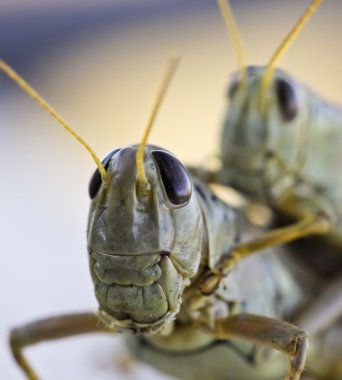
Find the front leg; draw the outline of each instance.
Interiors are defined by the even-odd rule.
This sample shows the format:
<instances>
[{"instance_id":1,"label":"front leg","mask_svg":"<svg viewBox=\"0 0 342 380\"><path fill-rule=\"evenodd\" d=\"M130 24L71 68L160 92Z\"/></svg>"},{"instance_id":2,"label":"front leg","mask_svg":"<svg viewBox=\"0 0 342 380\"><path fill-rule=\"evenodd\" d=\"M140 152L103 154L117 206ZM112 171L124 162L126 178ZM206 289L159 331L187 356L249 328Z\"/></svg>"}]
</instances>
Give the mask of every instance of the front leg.
<instances>
[{"instance_id":1,"label":"front leg","mask_svg":"<svg viewBox=\"0 0 342 380\"><path fill-rule=\"evenodd\" d=\"M254 239L248 242L244 242L237 245L229 252L223 256L214 267L209 269L200 285L200 290L203 295L211 295L218 287L222 279L241 261L253 254L261 252L268 248L287 243L300 238L314 234L325 234L331 229L331 222L324 214L320 215L308 217L299 222L292 225L270 231L261 236Z\"/></svg>"},{"instance_id":2,"label":"front leg","mask_svg":"<svg viewBox=\"0 0 342 380\"><path fill-rule=\"evenodd\" d=\"M215 320L214 327L207 327L215 339L226 340L233 338L241 338L261 345L270 347L283 353L289 357L289 370L284 380L299 380L305 364L308 347L308 334L300 330L295 326L284 321L262 316L243 313Z\"/></svg>"},{"instance_id":3,"label":"front leg","mask_svg":"<svg viewBox=\"0 0 342 380\"><path fill-rule=\"evenodd\" d=\"M75 335L97 332L113 332L101 323L94 313L81 313L79 314L73 314L43 319L12 329L10 333L10 344L13 356L26 375L29 380L38 380L39 378L23 354L23 349L28 346L44 341L58 339Z\"/></svg>"}]
</instances>

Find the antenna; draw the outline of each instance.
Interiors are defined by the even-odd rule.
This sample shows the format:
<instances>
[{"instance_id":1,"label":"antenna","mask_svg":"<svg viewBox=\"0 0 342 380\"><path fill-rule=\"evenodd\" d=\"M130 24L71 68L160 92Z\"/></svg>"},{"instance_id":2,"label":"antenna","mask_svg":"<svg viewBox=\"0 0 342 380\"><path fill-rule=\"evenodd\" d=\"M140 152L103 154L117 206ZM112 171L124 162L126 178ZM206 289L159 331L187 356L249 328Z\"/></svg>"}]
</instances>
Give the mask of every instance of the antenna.
<instances>
[{"instance_id":1,"label":"antenna","mask_svg":"<svg viewBox=\"0 0 342 380\"><path fill-rule=\"evenodd\" d=\"M0 60L0 69L12 79L17 85L40 105L44 109L66 130L88 151L95 162L99 170L104 186L108 186L109 182L109 178L107 173L100 160L95 153L91 147L87 144L83 138L74 131L62 118L32 87L17 73L9 66L2 60Z\"/></svg>"},{"instance_id":2,"label":"antenna","mask_svg":"<svg viewBox=\"0 0 342 380\"><path fill-rule=\"evenodd\" d=\"M144 165L143 160L144 154L144 150L148 137L150 133L157 114L160 108L161 103L169 87L169 85L179 63L180 59L178 56L178 58L169 59L165 73L156 98L148 119L147 125L137 152L136 157L136 163L138 175L139 185L138 189L141 194L143 194L149 191L149 185L145 173Z\"/></svg>"},{"instance_id":3,"label":"antenna","mask_svg":"<svg viewBox=\"0 0 342 380\"><path fill-rule=\"evenodd\" d=\"M262 94L261 98L263 104L266 92L270 84L275 64L277 63L290 45L295 39L300 31L309 20L314 12L323 0L313 0L309 7L303 15L298 21L285 38L272 56L267 66L267 68L264 74L262 82Z\"/></svg>"},{"instance_id":4,"label":"antenna","mask_svg":"<svg viewBox=\"0 0 342 380\"><path fill-rule=\"evenodd\" d=\"M231 39L235 50L237 54L237 58L238 68L241 74L241 80L244 84L246 77L246 64L245 53L239 31L236 23L228 0L218 0L218 5L225 23L226 28Z\"/></svg>"}]
</instances>

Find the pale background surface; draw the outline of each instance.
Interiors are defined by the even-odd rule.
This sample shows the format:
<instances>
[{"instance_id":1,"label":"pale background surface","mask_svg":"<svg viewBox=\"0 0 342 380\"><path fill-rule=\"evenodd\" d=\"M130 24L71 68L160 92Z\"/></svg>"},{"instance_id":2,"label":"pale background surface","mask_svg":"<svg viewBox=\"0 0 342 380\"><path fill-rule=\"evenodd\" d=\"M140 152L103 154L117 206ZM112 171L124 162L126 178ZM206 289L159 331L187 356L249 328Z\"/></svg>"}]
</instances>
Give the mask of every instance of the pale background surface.
<instances>
[{"instance_id":1,"label":"pale background surface","mask_svg":"<svg viewBox=\"0 0 342 380\"><path fill-rule=\"evenodd\" d=\"M93 147L101 157L111 148L139 141L167 58L180 53L183 59L157 120L150 141L174 152L183 162L201 164L216 151L225 100L224 95L229 75L235 68L235 57L214 1L97 1L95 8L90 1L67 1L49 2L40 0L20 1L1 0L0 6L0 56L10 62L63 116ZM1 75L0 80L1 249L0 302L0 378L8 380L24 378L16 368L7 348L7 335L10 327L39 318L74 311L95 310L96 306L87 265L85 233L88 204L87 183L94 166L86 152L32 101ZM120 337L85 336L37 346L28 350L28 355L43 379L94 379L101 380L117 378L136 379L165 378L136 362L128 372L123 372L118 364L125 353ZM325 2L281 62L281 66L327 97L342 103L342 55L340 46L342 1L333 0ZM231 1L246 44L248 63L264 64L292 25L311 1L241 1Z\"/></svg>"}]
</instances>

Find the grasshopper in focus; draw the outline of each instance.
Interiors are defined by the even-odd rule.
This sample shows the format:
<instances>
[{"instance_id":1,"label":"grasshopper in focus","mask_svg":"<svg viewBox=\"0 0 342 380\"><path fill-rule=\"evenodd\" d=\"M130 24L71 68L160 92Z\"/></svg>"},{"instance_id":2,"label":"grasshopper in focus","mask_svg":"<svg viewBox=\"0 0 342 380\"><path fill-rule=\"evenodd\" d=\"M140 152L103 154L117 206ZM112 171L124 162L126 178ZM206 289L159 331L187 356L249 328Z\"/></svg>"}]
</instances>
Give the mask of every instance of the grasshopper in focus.
<instances>
[{"instance_id":1,"label":"grasshopper in focus","mask_svg":"<svg viewBox=\"0 0 342 380\"><path fill-rule=\"evenodd\" d=\"M89 146L29 85L4 62L0 60L0 68L31 96L76 138L91 154L98 167L91 179L89 187L91 202L87 232L90 270L99 307L98 312L67 315L44 319L15 328L11 331L10 342L15 359L30 380L39 378L23 354L24 348L42 341L93 332L115 333L126 332L128 345L136 356L156 367L179 378L218 379L279 379L286 371L285 380L299 379L304 368L308 346L308 338L306 332L287 322L283 318L293 319L303 302L298 286L288 271L277 259L271 251L258 255L250 255L270 245L262 237L246 243L238 243L242 230L237 213L213 194L211 190L199 180L191 177L177 158L165 149L152 145L146 145L147 136L175 66L170 68L153 109L142 143L112 150L101 162ZM276 349L284 355L266 355L265 347Z\"/></svg>"}]
</instances>

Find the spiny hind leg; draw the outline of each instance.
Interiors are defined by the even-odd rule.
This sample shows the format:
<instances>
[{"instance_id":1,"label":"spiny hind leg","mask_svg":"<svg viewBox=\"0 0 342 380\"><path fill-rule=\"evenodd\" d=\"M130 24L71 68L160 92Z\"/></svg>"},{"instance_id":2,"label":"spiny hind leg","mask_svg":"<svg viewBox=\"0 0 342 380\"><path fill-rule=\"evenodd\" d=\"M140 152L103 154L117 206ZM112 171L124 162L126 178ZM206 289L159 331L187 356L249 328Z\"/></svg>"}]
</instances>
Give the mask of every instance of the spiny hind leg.
<instances>
[{"instance_id":1,"label":"spiny hind leg","mask_svg":"<svg viewBox=\"0 0 342 380\"><path fill-rule=\"evenodd\" d=\"M228 340L232 338L240 338L265 346L275 349L283 353L289 357L289 370L284 380L299 380L305 365L308 346L308 334L295 326L284 321L262 316L242 313L225 318L216 319L213 327L207 327L208 331L212 334L215 339Z\"/></svg>"},{"instance_id":2,"label":"spiny hind leg","mask_svg":"<svg viewBox=\"0 0 342 380\"><path fill-rule=\"evenodd\" d=\"M19 366L21 367L29 380L38 380L39 378L35 371L33 369L23 353L23 349L31 345L44 341L53 340L80 334L99 332L113 332L103 325L99 320L94 313L81 313L79 314L75 314L65 315L43 319L14 328L10 332L10 346L14 357Z\"/></svg>"}]
</instances>

